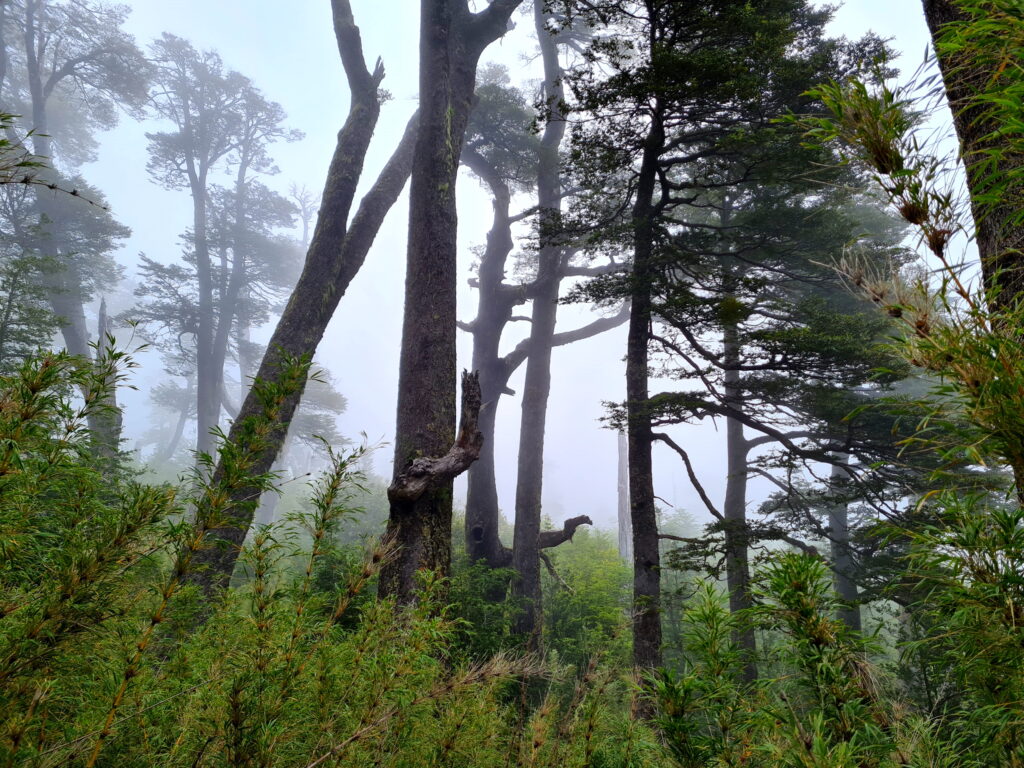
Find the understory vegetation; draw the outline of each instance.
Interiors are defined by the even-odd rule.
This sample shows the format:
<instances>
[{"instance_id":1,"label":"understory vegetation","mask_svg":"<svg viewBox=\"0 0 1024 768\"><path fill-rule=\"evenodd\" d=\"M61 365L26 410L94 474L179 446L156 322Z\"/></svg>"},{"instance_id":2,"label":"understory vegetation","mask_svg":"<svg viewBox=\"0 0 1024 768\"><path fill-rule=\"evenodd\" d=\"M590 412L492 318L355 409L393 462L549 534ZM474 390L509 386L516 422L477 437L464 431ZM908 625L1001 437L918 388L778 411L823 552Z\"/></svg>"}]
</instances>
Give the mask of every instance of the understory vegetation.
<instances>
[{"instance_id":1,"label":"understory vegetation","mask_svg":"<svg viewBox=\"0 0 1024 768\"><path fill-rule=\"evenodd\" d=\"M368 68L350 1L328 3L351 98L322 197L294 185L287 197L256 180L278 172L268 147L303 137L249 79L167 32L144 53L124 29L129 9L92 0L0 0L0 677L0 768L316 768L1024 768L1024 48L1019 0L923 0L936 73L901 86L882 39L829 36L833 9L805 0L542 0L421 0L421 81L430 85L386 165L356 205L364 162L387 93L382 62ZM335 311L410 177L410 219L393 478L373 473L375 447L343 437L337 419L349 402L313 358ZM545 436L555 350L627 324L624 401L605 404L604 426L619 431L618 531L598 527L587 513L554 522L543 513ZM110 317L101 291L121 278L113 253L130 232L76 170L96 159L95 131L114 127L119 110L167 129L146 134L152 179L192 198L179 261L138 257L137 303ZM456 320L456 181L461 163L477 180L494 217L469 284L480 294L476 320ZM541 80L533 99L482 51L514 30L517 11L532 15ZM498 403L524 368L513 521L499 507ZM703 509L668 509L655 492L654 445L678 461ZM125 424L124 392L142 378L155 350L166 374L150 391L165 424ZM721 475L702 478L690 426L723 423ZM927 139L930 102L950 105L959 154ZM456 331L472 335L473 359L456 409ZM566 332L555 317L563 304L589 305L596 317ZM456 500L454 478L468 472L466 501ZM506 325L529 325L510 349ZM561 478L575 495L591 477Z\"/></svg>"},{"instance_id":2,"label":"understory vegetation","mask_svg":"<svg viewBox=\"0 0 1024 768\"><path fill-rule=\"evenodd\" d=\"M628 576L609 537L599 532L582 533L555 556L558 578L546 582L545 655L524 653L509 631L515 609L509 602L480 597L508 588L508 578L463 565L447 580L423 572L416 604L404 607L368 596L380 567L393 554L387 542L363 545L349 535L361 515L360 450L331 454L331 466L309 487L306 501L282 522L256 528L244 550L233 588L212 602L190 583L191 557L203 544L203 530L186 511L198 496L222 498L242 477L251 445L221 445L229 470L215 482L198 475L179 487L142 485L128 472L94 460L85 404L74 393L95 370L63 354L30 360L2 381L0 489L3 498L0 644L5 765L227 766L383 765L396 766L979 766L1022 765L1022 740L1024 522L1017 508L994 509L979 498L941 497L934 515L907 546L906 580L915 599L857 635L837 619L830 569L821 558L797 552L773 551L757 569L753 609L732 615L717 584L693 576L681 589L677 663L649 674L631 670L628 647ZM744 681L744 655L733 639L739 626L755 627L761 640L760 679ZM895 627L898 643L884 642L882 626Z\"/></svg>"}]
</instances>

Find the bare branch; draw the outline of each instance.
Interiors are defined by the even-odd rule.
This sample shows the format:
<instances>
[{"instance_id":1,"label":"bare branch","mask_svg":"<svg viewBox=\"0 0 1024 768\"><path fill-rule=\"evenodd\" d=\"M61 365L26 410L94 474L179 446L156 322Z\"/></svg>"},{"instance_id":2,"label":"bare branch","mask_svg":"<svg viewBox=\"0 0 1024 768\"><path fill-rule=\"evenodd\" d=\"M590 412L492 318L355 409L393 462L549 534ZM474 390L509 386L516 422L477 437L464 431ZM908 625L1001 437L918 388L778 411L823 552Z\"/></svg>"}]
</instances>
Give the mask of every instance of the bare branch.
<instances>
[{"instance_id":1,"label":"bare branch","mask_svg":"<svg viewBox=\"0 0 1024 768\"><path fill-rule=\"evenodd\" d=\"M535 205L509 217L509 223L514 224L531 217L540 211L540 207Z\"/></svg>"},{"instance_id":2,"label":"bare branch","mask_svg":"<svg viewBox=\"0 0 1024 768\"><path fill-rule=\"evenodd\" d=\"M602 317L582 327L569 331L553 334L552 339L552 346L557 347L583 340L592 337L621 325L629 319L629 309L628 304L624 304L614 316ZM502 362L509 374L514 371L530 356L530 338L521 341L508 353L502 358Z\"/></svg>"},{"instance_id":3,"label":"bare branch","mask_svg":"<svg viewBox=\"0 0 1024 768\"><path fill-rule=\"evenodd\" d=\"M706 542L703 539L683 537L670 534L658 533L658 539L674 541L691 544L703 544Z\"/></svg>"},{"instance_id":4,"label":"bare branch","mask_svg":"<svg viewBox=\"0 0 1024 768\"><path fill-rule=\"evenodd\" d=\"M615 315L599 318L588 324L574 330L555 334L552 338L553 346L560 346L583 340L598 335L621 325L629 319L630 312L628 303L624 303Z\"/></svg>"},{"instance_id":5,"label":"bare branch","mask_svg":"<svg viewBox=\"0 0 1024 768\"><path fill-rule=\"evenodd\" d=\"M575 592L572 588L558 573L550 559L546 553L540 550L539 555L541 560L545 565L552 578L563 588L570 594L575 594Z\"/></svg>"},{"instance_id":6,"label":"bare branch","mask_svg":"<svg viewBox=\"0 0 1024 768\"><path fill-rule=\"evenodd\" d=\"M807 554L816 556L820 556L820 553L817 548L789 535L784 534L777 536L778 540L785 542L801 550Z\"/></svg>"},{"instance_id":7,"label":"bare branch","mask_svg":"<svg viewBox=\"0 0 1024 768\"><path fill-rule=\"evenodd\" d=\"M808 438L821 437L820 433L807 430L794 431L783 433L783 437L788 440L792 440L804 438ZM748 449L752 449L768 443L777 442L778 438L772 435L763 435L759 437L747 440L746 443Z\"/></svg>"},{"instance_id":8,"label":"bare branch","mask_svg":"<svg viewBox=\"0 0 1024 768\"><path fill-rule=\"evenodd\" d=\"M479 54L492 42L505 34L509 28L509 21L514 10L521 4L522 0L493 0L488 7L481 11L470 15L466 29L467 33L467 41Z\"/></svg>"},{"instance_id":9,"label":"bare branch","mask_svg":"<svg viewBox=\"0 0 1024 768\"><path fill-rule=\"evenodd\" d=\"M662 442L668 446L680 456L684 463L690 481L708 510L717 520L724 521L724 516L720 513L712 502L696 475L687 452L667 435L663 433L652 433L652 438Z\"/></svg>"},{"instance_id":10,"label":"bare branch","mask_svg":"<svg viewBox=\"0 0 1024 768\"><path fill-rule=\"evenodd\" d=\"M478 372L470 373L464 370L462 378L462 403L459 433L452 448L443 457L423 457L415 459L408 468L395 478L388 490L388 497L391 502L411 502L421 497L427 490L464 472L479 456L483 443L483 436L478 427L478 421L481 404L481 392Z\"/></svg>"},{"instance_id":11,"label":"bare branch","mask_svg":"<svg viewBox=\"0 0 1024 768\"><path fill-rule=\"evenodd\" d=\"M334 29L339 52L350 88L355 98L376 100L377 96L376 91L384 77L384 69L382 61L378 58L373 74L369 72L364 57L360 32L354 21L350 0L331 0Z\"/></svg>"},{"instance_id":12,"label":"bare branch","mask_svg":"<svg viewBox=\"0 0 1024 768\"><path fill-rule=\"evenodd\" d=\"M593 525L591 518L586 514L566 520L563 525L563 529L559 531L542 531L538 537L538 548L542 549L554 547L572 539L577 529L582 525Z\"/></svg>"},{"instance_id":13,"label":"bare branch","mask_svg":"<svg viewBox=\"0 0 1024 768\"><path fill-rule=\"evenodd\" d=\"M628 266L614 261L604 265L593 267L579 267L567 266L561 271L562 277L594 277L623 272L627 269Z\"/></svg>"}]
</instances>

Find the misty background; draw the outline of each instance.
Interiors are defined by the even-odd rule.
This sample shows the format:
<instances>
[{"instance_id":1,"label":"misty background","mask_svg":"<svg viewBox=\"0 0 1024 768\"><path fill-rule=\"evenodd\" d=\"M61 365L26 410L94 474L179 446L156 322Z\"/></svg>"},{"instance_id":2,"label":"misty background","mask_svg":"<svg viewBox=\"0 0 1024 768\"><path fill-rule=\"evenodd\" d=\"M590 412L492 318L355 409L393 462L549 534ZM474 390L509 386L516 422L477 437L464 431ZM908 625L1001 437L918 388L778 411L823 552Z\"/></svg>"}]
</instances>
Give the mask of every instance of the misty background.
<instances>
[{"instance_id":1,"label":"misty background","mask_svg":"<svg viewBox=\"0 0 1024 768\"><path fill-rule=\"evenodd\" d=\"M287 113L286 126L304 132L302 140L272 144L270 151L279 172L260 181L284 195L293 184L319 193L348 103L348 91L337 52L328 2L298 0L283 15L279 5L248 0L173 0L161 3L134 0L125 28L143 48L165 31L184 38L201 50L215 50L227 69L246 75L268 100L279 102ZM389 444L393 440L404 286L407 214L407 191L391 210L364 265L343 298L320 347L314 366L327 369L348 408L338 419L338 430L352 441ZM543 512L555 523L585 513L600 527L616 526L617 437L602 424L606 402L623 400L625 325L599 336L554 349L545 449ZM133 231L115 257L125 268L125 281L102 292L115 315L133 306L139 253L168 264L181 261L181 235L191 223L192 204L187 192L163 189L147 177L147 131L162 130L159 121L124 118L116 129L99 135L99 159L81 172L107 196L113 215ZM411 0L352 0L368 61L381 57L388 73L382 85L393 97L384 105L363 174L365 188L392 152L417 104L418 4ZM829 31L854 39L871 30L884 38L896 38L903 80L916 71L924 59L929 39L920 4L914 0L849 0L838 11ZM467 321L475 315L477 295L468 285L476 246L483 244L491 219L490 196L464 168L459 180L459 318ZM517 27L486 51L482 64L493 62L506 66L513 83L533 98L540 77L530 19L516 15ZM166 377L156 351L142 353L130 382L137 390L118 392L125 410L124 435L129 450L142 437L155 413L149 390ZM673 434L689 451L699 478L717 500L724 486L725 438L710 419L700 425L676 427ZM505 397L499 408L496 439L498 493L506 517L514 504L519 397ZM682 508L701 521L707 516L676 455L663 447L654 450L656 491L665 507ZM558 331L581 326L595 317L589 306L561 305ZM391 445L373 454L374 473L390 476ZM527 334L526 323L510 323L503 339L503 352ZM754 507L769 490L766 481L751 477L750 501ZM459 365L469 367L471 336L459 332ZM267 342L274 321L253 334L253 341ZM466 475L456 481L456 504L462 506ZM510 379L511 389L521 391L523 368ZM119 342L129 344L131 329L120 329Z\"/></svg>"}]
</instances>

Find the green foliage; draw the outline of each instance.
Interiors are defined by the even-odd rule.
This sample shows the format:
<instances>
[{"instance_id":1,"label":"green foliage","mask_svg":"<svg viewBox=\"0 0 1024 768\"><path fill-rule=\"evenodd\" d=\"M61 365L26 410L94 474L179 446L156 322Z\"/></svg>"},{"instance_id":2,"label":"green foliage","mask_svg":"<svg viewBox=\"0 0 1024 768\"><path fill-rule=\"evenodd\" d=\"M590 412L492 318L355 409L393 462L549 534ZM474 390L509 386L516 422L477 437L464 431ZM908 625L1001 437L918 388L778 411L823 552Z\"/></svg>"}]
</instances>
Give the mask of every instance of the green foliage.
<instances>
[{"instance_id":1,"label":"green foliage","mask_svg":"<svg viewBox=\"0 0 1024 768\"><path fill-rule=\"evenodd\" d=\"M23 141L12 137L17 135L13 132L19 116L0 111L0 184L19 184L24 185L45 183L37 177L38 170L46 167L43 160L31 154L25 146Z\"/></svg>"},{"instance_id":2,"label":"green foliage","mask_svg":"<svg viewBox=\"0 0 1024 768\"><path fill-rule=\"evenodd\" d=\"M519 642L512 633L519 607L513 597L511 587L514 571L507 568L492 568L484 562L471 563L463 551L453 559L453 573L449 595L453 614L459 621L459 633L456 645L468 659L486 659L503 650L515 648Z\"/></svg>"},{"instance_id":3,"label":"green foliage","mask_svg":"<svg viewBox=\"0 0 1024 768\"><path fill-rule=\"evenodd\" d=\"M675 758L683 768L718 764L728 765L741 764L751 750L750 737L753 729L751 703L745 699L757 693L740 682L744 664L743 655L732 640L740 628L740 618L731 614L712 585L703 585L684 613L683 645L688 655L680 674L664 671L655 681L654 694L659 704L658 723Z\"/></svg>"},{"instance_id":4,"label":"green foliage","mask_svg":"<svg viewBox=\"0 0 1024 768\"><path fill-rule=\"evenodd\" d=\"M264 412L246 422L236 443L221 443L222 471L212 478L197 473L188 490L141 486L94 465L85 418L115 373L62 355L26 363L16 374L0 380L0 757L4 765L271 766L336 764L414 766L532 766L667 765L651 732L629 715L637 689L613 667L594 664L578 679L568 667L554 676L533 660L492 652L467 629L467 622L437 600L451 587L425 573L416 605L403 607L362 597L384 561L393 555L386 545L374 545L349 569L352 536L343 530L364 493L360 471L363 450L329 454L331 465L316 484L308 504L280 524L255 529L240 558L238 586L211 604L188 584L194 554L206 546L207 534L225 521L233 487L272 481L248 476L253 457L261 449L273 411L306 378L308 363L290 361L279 385L255 384ZM543 707L533 711L516 692L517 679L538 680L549 689ZM79 389L92 393L89 404L74 401Z\"/></svg>"},{"instance_id":5,"label":"green foliage","mask_svg":"<svg viewBox=\"0 0 1024 768\"><path fill-rule=\"evenodd\" d=\"M948 61L945 77L966 92L962 103L953 104L971 123L990 127L979 139L979 145L966 161L973 166L972 203L982 219L999 207L1013 212L1007 224L1012 227L1024 225L1024 173L1021 169L1020 159L1024 153L1024 117L1020 108L1024 101L1024 67L1018 54L1024 44L1024 24L1021 20L1019 4L1011 0L954 0L962 18L944 26L936 39L937 51ZM981 78L974 74L979 71L986 74Z\"/></svg>"},{"instance_id":6,"label":"green foliage","mask_svg":"<svg viewBox=\"0 0 1024 768\"><path fill-rule=\"evenodd\" d=\"M933 451L946 464L967 460L1013 470L1016 494L1007 499L982 494L942 493L927 494L918 507L915 525L890 526L890 536L906 542L909 583L906 628L909 643L903 660L920 677L910 689L936 719L908 727L931 751L932 764L1020 766L1024 761L1019 728L1024 712L1021 702L1020 578L1024 523L1020 507L1024 475L1021 412L1024 399L1020 337L1024 322L1020 297L1002 294L1004 274L989 263L983 264L986 285L972 286L966 265L949 253L952 235L967 229L965 203L954 194L947 170L951 159L934 156L916 135L918 120L906 90L854 81L820 86L815 92L832 112L828 117L802 120L810 142L842 141L848 156L869 167L894 208L920 231L923 243L938 263L935 279L875 272L853 257L841 266L849 281L899 323L903 332L894 347L907 361L930 372L938 382L921 405L926 414L907 443ZM956 111L969 132L985 124L996 130L975 143L968 161L971 203L978 224L998 206L1016 206L1014 226L1020 226L1019 164L1010 159L1020 156L1021 71L1005 54L1024 30L1017 13L1005 3L956 0L961 19L939 31L937 42ZM1019 253L981 255L1015 266Z\"/></svg>"},{"instance_id":7,"label":"green foliage","mask_svg":"<svg viewBox=\"0 0 1024 768\"><path fill-rule=\"evenodd\" d=\"M48 346L51 337L57 326L57 318L47 304L45 283L48 275L54 271L54 260L44 256L22 252L16 246L0 251L0 372L9 373L20 363L36 352Z\"/></svg>"},{"instance_id":8,"label":"green foliage","mask_svg":"<svg viewBox=\"0 0 1024 768\"><path fill-rule=\"evenodd\" d=\"M782 554L772 559L760 575L756 593L760 602L749 616L730 615L719 596L710 588L703 589L686 613L689 663L680 675L662 674L652 684L658 707L657 723L678 764L687 768L755 766L759 768L891 768L937 766L1016 765L994 750L978 749L971 736L975 716L967 710L940 723L916 712L901 696L894 680L869 661L861 640L850 635L832 616L836 606L830 587L831 577L823 560L804 555ZM752 621L761 631L774 634L773 673L752 684L742 684L743 655L732 641L737 627Z\"/></svg>"},{"instance_id":9,"label":"green foliage","mask_svg":"<svg viewBox=\"0 0 1024 768\"><path fill-rule=\"evenodd\" d=\"M1024 629L1021 622L1024 615L1024 510L997 506L986 497L946 494L937 501L941 513L934 522L914 534L910 564L924 596L914 617L923 630L906 646L907 655L928 658L931 668L924 671L936 677L932 684L943 686L953 693L933 698L928 702L935 711L956 725L965 738L976 733L979 741L972 748L983 763L1016 766L1024 764L1024 743L1019 725L1024 714Z\"/></svg>"},{"instance_id":10,"label":"green foliage","mask_svg":"<svg viewBox=\"0 0 1024 768\"><path fill-rule=\"evenodd\" d=\"M620 664L628 658L628 619L631 570L619 557L616 542L612 533L580 527L571 541L547 552L559 579L555 579L548 574L542 579L545 611L545 644L556 654L560 662L582 667L597 652Z\"/></svg>"}]
</instances>

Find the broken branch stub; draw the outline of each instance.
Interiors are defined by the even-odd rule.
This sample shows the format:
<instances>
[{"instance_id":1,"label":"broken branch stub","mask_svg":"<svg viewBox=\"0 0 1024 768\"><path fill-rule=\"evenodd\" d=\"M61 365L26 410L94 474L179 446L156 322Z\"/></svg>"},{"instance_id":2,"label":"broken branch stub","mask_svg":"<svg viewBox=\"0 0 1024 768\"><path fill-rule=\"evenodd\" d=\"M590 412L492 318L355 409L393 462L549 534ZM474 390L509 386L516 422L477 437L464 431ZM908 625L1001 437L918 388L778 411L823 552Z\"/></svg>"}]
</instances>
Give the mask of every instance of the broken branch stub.
<instances>
[{"instance_id":1,"label":"broken branch stub","mask_svg":"<svg viewBox=\"0 0 1024 768\"><path fill-rule=\"evenodd\" d=\"M407 469L397 476L388 489L388 497L391 502L412 502L421 497L427 490L464 472L479 457L484 438L478 427L478 421L482 398L478 372L464 371L462 377L462 400L459 432L451 449L443 457L421 457L412 461Z\"/></svg>"},{"instance_id":2,"label":"broken branch stub","mask_svg":"<svg viewBox=\"0 0 1024 768\"><path fill-rule=\"evenodd\" d=\"M572 539L577 529L582 525L593 525L591 518L586 515L582 515L566 520L563 525L563 529L558 531L543 531L539 534L538 541L539 548L542 549L554 547Z\"/></svg>"}]
</instances>

